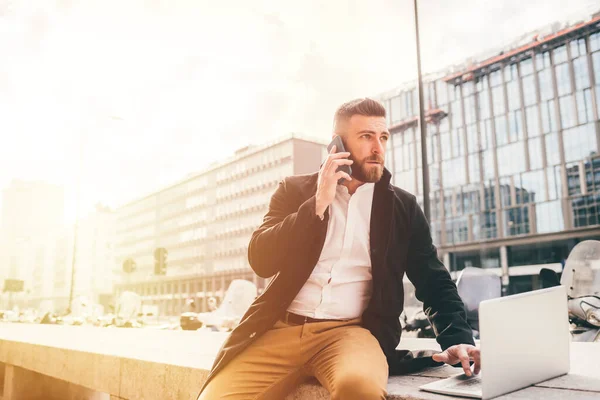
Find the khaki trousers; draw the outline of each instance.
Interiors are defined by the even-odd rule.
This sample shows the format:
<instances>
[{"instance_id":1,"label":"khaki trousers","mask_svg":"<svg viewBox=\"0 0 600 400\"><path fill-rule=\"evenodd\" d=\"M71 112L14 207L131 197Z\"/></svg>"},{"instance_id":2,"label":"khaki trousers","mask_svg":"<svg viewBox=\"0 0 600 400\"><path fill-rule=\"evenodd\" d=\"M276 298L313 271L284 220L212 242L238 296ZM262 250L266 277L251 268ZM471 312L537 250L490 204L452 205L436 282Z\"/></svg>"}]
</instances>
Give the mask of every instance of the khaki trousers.
<instances>
[{"instance_id":1,"label":"khaki trousers","mask_svg":"<svg viewBox=\"0 0 600 400\"><path fill-rule=\"evenodd\" d=\"M332 400L374 400L385 399L388 376L388 367L386 359L377 341L370 332L359 325L360 319L353 320L310 323L302 325L292 325L279 320L275 325L229 363L211 380L200 396L198 400L281 400L307 378L314 376L330 392Z\"/></svg>"}]
</instances>

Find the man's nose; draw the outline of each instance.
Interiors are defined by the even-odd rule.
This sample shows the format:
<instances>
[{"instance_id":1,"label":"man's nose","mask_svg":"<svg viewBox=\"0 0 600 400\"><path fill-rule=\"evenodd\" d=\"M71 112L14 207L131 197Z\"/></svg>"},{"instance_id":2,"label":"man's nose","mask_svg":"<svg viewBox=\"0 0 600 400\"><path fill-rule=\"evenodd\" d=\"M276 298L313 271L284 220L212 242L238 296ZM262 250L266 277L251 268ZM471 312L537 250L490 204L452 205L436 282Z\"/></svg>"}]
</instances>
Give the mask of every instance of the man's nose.
<instances>
[{"instance_id":1,"label":"man's nose","mask_svg":"<svg viewBox=\"0 0 600 400\"><path fill-rule=\"evenodd\" d=\"M372 150L374 154L378 154L379 155L384 154L385 150L382 142L378 140L374 146Z\"/></svg>"}]
</instances>

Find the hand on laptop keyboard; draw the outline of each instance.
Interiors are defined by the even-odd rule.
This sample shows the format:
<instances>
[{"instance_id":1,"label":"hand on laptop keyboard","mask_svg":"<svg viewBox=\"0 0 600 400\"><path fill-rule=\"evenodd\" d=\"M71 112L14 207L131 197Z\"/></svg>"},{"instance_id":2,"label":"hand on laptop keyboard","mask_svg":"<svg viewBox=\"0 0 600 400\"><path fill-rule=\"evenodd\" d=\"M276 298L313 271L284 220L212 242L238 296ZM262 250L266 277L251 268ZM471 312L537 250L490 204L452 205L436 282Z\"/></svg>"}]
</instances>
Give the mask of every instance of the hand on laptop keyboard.
<instances>
[{"instance_id":1,"label":"hand on laptop keyboard","mask_svg":"<svg viewBox=\"0 0 600 400\"><path fill-rule=\"evenodd\" d=\"M450 365L456 364L460 362L464 371L467 376L472 376L472 372L470 366L470 360L474 360L474 374L478 375L481 369L480 356L480 350L474 346L466 344L459 344L450 347L441 353L433 355L432 359L437 362L443 362Z\"/></svg>"}]
</instances>

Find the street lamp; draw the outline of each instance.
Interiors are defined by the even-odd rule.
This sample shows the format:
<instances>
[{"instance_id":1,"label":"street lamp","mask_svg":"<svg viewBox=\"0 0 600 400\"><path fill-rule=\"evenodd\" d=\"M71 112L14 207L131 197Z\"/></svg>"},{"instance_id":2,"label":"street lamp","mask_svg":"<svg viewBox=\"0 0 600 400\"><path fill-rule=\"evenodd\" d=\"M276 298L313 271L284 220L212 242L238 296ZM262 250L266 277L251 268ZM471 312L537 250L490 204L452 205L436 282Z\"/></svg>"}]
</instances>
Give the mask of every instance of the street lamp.
<instances>
[{"instance_id":1,"label":"street lamp","mask_svg":"<svg viewBox=\"0 0 600 400\"><path fill-rule=\"evenodd\" d=\"M414 15L415 19L416 41L417 63L418 85L419 111L419 124L421 140L421 148L423 191L423 208L425 216L428 222L430 221L430 202L429 193L430 189L429 184L429 170L427 158L427 144L426 127L422 76L421 67L420 43L417 0L414 0Z\"/></svg>"}]
</instances>

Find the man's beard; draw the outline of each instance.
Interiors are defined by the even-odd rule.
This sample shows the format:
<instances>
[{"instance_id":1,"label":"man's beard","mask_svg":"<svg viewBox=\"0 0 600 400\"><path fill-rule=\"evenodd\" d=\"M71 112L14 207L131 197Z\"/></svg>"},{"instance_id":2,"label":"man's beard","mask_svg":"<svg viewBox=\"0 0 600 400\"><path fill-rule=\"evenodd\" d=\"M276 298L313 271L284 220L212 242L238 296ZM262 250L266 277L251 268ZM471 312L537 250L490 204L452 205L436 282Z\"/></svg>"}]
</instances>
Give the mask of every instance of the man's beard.
<instances>
[{"instance_id":1,"label":"man's beard","mask_svg":"<svg viewBox=\"0 0 600 400\"><path fill-rule=\"evenodd\" d=\"M366 183L373 182L378 182L381 178L383 174L383 165L384 161L383 157L378 156L374 155L359 161L352 157L350 157L354 162L352 166L352 176L358 180ZM375 164L369 164L368 161L375 161L380 163L379 165Z\"/></svg>"}]
</instances>

